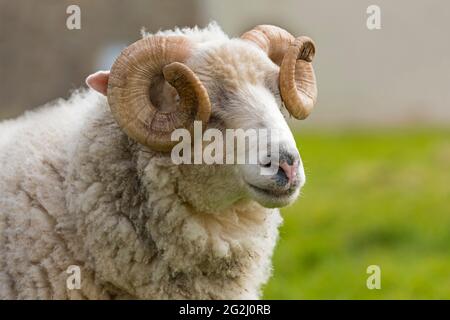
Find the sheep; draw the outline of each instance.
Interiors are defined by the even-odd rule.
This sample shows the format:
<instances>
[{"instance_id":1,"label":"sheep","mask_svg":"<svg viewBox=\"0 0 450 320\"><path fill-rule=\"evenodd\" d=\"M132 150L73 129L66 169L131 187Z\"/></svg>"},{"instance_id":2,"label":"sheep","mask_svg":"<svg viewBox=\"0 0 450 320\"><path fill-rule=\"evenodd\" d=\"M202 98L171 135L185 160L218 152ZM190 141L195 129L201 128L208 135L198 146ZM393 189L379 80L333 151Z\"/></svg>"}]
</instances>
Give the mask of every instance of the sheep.
<instances>
[{"instance_id":1,"label":"sheep","mask_svg":"<svg viewBox=\"0 0 450 320\"><path fill-rule=\"evenodd\" d=\"M266 283L272 272L271 258L282 219L278 209L295 201L305 180L303 166L292 134L285 119L289 114L299 119L307 118L316 100L317 88L311 61L315 51L313 41L306 37L295 38L282 28L266 25L259 26L237 38L230 38L214 23L203 29L197 27L164 31L153 34L143 33L143 38L124 50L109 71L96 72L86 79L89 88L75 91L68 100L58 100L20 117L0 123L0 299L257 299L261 297L261 286ZM201 121L204 129L255 128L276 129L279 133L279 154L276 173L265 177L257 170L268 163L241 165L173 164L170 151L176 144L169 138L175 129L192 128L193 121ZM74 266L80 269L81 285L78 289L68 286L68 268Z\"/></svg>"}]
</instances>

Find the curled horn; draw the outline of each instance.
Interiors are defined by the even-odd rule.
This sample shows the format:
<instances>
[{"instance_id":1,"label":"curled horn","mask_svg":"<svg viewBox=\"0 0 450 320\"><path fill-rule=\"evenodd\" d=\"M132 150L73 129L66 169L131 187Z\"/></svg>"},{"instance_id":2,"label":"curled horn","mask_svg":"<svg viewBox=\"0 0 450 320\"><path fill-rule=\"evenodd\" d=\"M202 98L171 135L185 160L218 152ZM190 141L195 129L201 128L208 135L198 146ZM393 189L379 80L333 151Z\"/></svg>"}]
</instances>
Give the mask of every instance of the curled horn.
<instances>
[{"instance_id":1,"label":"curled horn","mask_svg":"<svg viewBox=\"0 0 450 320\"><path fill-rule=\"evenodd\" d=\"M157 151L167 152L178 142L170 140L173 130L180 128L192 130L194 120L201 120L205 128L210 116L211 107L207 91L193 71L183 63L187 60L190 54L190 42L183 36L150 36L133 43L123 51L112 66L108 84L107 96L112 113L119 125L130 138ZM161 84L165 79L176 91L179 97L179 103L174 111L161 111L152 103L150 95L152 88ZM163 95L163 89L159 94Z\"/></svg>"},{"instance_id":2,"label":"curled horn","mask_svg":"<svg viewBox=\"0 0 450 320\"><path fill-rule=\"evenodd\" d=\"M284 103L291 115L298 119L304 119L309 115L313 108L317 98L317 88L315 74L311 63L315 53L315 46L313 41L307 37L301 37L295 38L287 31L278 27L270 25L260 25L242 35L241 38L253 42L265 52L273 62L280 66L280 73L279 77L280 91Z\"/></svg>"}]
</instances>

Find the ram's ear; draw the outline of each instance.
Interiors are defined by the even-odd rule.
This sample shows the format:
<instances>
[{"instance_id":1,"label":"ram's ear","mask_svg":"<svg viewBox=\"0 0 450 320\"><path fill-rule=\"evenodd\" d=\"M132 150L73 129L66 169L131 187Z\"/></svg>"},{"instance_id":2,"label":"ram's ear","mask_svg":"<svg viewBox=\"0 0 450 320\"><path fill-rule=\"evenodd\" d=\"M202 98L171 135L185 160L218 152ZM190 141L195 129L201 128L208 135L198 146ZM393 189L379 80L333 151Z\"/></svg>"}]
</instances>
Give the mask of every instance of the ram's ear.
<instances>
[{"instance_id":1,"label":"ram's ear","mask_svg":"<svg viewBox=\"0 0 450 320\"><path fill-rule=\"evenodd\" d=\"M110 71L99 71L95 73L90 75L86 78L86 83L89 87L98 92L106 96Z\"/></svg>"}]
</instances>

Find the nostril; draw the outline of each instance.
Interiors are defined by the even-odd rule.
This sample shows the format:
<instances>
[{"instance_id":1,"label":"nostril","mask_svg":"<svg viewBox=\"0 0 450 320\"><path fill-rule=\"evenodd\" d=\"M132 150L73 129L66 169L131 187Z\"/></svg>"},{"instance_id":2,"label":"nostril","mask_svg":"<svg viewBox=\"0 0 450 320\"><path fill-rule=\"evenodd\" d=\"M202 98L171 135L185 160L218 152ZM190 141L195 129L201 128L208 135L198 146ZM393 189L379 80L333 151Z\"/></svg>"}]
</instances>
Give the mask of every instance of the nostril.
<instances>
[{"instance_id":1,"label":"nostril","mask_svg":"<svg viewBox=\"0 0 450 320\"><path fill-rule=\"evenodd\" d=\"M289 178L284 170L280 167L279 167L276 175L277 179L277 184L281 186L284 186L289 183Z\"/></svg>"},{"instance_id":2,"label":"nostril","mask_svg":"<svg viewBox=\"0 0 450 320\"><path fill-rule=\"evenodd\" d=\"M296 179L298 168L298 162L293 160L292 161L290 165L288 161L284 161L280 163L279 169L283 172L289 183L291 183Z\"/></svg>"},{"instance_id":3,"label":"nostril","mask_svg":"<svg viewBox=\"0 0 450 320\"><path fill-rule=\"evenodd\" d=\"M295 156L291 154L284 154L283 160L290 166L294 165L294 163L296 160Z\"/></svg>"}]
</instances>

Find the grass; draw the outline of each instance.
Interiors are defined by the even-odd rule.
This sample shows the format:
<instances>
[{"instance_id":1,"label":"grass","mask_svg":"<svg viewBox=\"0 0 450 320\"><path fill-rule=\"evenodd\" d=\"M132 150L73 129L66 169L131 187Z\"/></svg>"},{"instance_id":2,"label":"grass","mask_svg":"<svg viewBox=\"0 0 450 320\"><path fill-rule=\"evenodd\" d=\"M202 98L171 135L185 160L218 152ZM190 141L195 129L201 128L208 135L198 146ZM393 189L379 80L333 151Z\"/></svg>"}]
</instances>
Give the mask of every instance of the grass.
<instances>
[{"instance_id":1,"label":"grass","mask_svg":"<svg viewBox=\"0 0 450 320\"><path fill-rule=\"evenodd\" d=\"M293 205L282 210L285 222L280 231L280 240L274 255L274 274L263 292L265 299L450 299L450 131L426 130L412 130L373 132L300 132L297 136L298 146L304 162L307 180L300 199ZM381 269L381 290L369 290L366 286L366 268L370 265L379 265Z\"/></svg>"}]
</instances>

